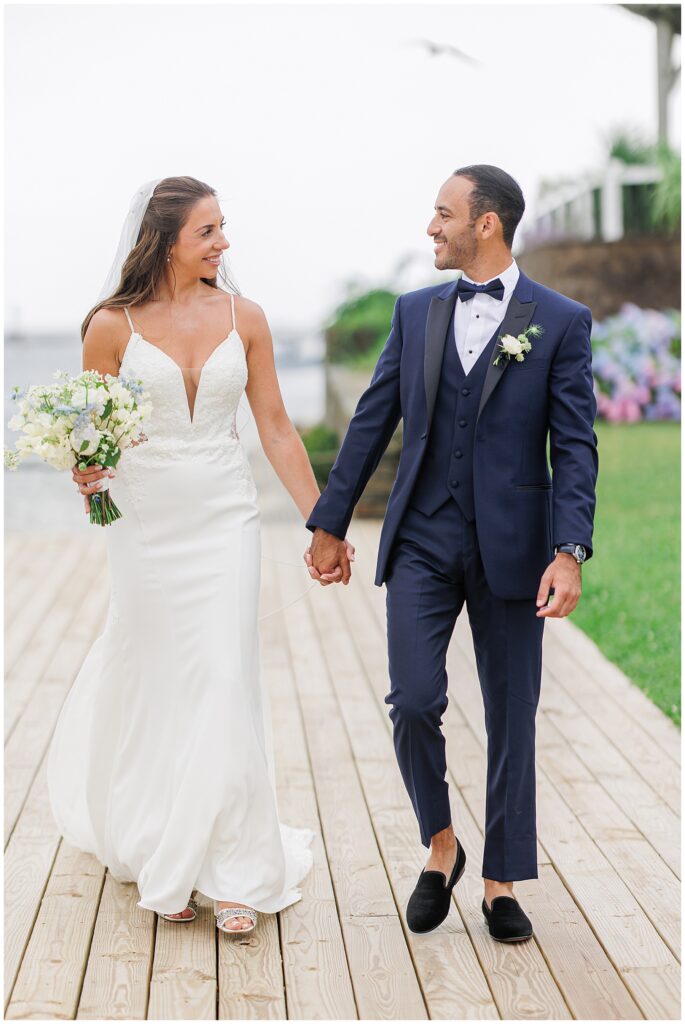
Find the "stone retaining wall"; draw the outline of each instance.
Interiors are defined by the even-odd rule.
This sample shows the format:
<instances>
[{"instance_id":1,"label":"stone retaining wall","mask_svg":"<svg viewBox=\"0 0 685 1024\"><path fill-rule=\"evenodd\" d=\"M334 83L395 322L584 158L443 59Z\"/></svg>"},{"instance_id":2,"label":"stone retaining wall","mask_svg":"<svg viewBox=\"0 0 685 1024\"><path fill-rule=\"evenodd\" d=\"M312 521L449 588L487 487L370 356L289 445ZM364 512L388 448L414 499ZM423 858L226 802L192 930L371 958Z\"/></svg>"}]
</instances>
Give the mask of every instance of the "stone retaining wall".
<instances>
[{"instance_id":1,"label":"stone retaining wall","mask_svg":"<svg viewBox=\"0 0 685 1024\"><path fill-rule=\"evenodd\" d=\"M661 309L681 307L680 267L681 257L680 239L644 236L623 238L615 242L589 241L556 243L525 251L516 257L517 263L528 276L589 306L593 314L593 320L598 321L618 311L624 302L630 301L643 308Z\"/></svg>"}]
</instances>

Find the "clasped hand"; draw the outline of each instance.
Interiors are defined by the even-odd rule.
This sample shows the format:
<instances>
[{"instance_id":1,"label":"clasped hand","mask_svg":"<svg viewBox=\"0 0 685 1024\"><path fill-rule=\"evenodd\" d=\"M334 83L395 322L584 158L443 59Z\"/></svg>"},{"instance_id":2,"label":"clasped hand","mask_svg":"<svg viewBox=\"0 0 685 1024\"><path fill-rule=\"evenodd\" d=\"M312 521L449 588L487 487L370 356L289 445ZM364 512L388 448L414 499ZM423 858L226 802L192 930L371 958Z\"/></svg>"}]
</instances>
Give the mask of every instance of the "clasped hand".
<instances>
[{"instance_id":1,"label":"clasped hand","mask_svg":"<svg viewBox=\"0 0 685 1024\"><path fill-rule=\"evenodd\" d=\"M319 581L323 587L336 582L341 582L347 586L351 577L351 564L355 556L355 548L348 540L343 540L317 527L314 533L311 545L306 550L303 557L312 578Z\"/></svg>"},{"instance_id":2,"label":"clasped hand","mask_svg":"<svg viewBox=\"0 0 685 1024\"><path fill-rule=\"evenodd\" d=\"M568 616L575 608L581 595L581 568L570 555L560 553L548 567L542 577L536 601L538 609L536 616L544 618L562 618ZM306 550L303 556L311 577L325 586L335 582L342 582L347 585L351 577L351 563L354 559L355 549L352 544L317 527L311 544ZM552 587L554 591L552 603L548 603Z\"/></svg>"}]
</instances>

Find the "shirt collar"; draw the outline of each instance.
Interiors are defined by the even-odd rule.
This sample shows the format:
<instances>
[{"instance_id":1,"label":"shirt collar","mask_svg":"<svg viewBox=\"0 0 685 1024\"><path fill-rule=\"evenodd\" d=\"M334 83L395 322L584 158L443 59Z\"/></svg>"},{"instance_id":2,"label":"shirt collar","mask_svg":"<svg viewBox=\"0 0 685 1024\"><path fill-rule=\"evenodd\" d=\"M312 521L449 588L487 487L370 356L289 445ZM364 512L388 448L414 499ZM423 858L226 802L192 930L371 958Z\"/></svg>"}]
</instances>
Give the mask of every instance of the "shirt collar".
<instances>
[{"instance_id":1,"label":"shirt collar","mask_svg":"<svg viewBox=\"0 0 685 1024\"><path fill-rule=\"evenodd\" d=\"M475 284L486 284L498 277L504 286L506 294L513 291L519 276L520 271L516 262L512 257L512 262L506 270L485 282L477 282L472 279L462 272L463 279Z\"/></svg>"}]
</instances>

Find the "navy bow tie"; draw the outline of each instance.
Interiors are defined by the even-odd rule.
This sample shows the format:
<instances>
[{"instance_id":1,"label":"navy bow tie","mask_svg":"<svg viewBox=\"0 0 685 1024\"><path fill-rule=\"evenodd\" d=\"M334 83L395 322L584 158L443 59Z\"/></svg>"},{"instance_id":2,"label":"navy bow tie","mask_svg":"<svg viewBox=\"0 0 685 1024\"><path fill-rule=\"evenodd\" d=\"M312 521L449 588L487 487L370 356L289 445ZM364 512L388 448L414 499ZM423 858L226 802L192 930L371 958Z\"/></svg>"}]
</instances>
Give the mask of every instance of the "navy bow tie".
<instances>
[{"instance_id":1,"label":"navy bow tie","mask_svg":"<svg viewBox=\"0 0 685 1024\"><path fill-rule=\"evenodd\" d=\"M488 294L499 300L503 299L505 288L499 277L485 284L479 285L461 278L457 281L457 293L460 300L464 301L468 301L477 293L483 293Z\"/></svg>"}]
</instances>

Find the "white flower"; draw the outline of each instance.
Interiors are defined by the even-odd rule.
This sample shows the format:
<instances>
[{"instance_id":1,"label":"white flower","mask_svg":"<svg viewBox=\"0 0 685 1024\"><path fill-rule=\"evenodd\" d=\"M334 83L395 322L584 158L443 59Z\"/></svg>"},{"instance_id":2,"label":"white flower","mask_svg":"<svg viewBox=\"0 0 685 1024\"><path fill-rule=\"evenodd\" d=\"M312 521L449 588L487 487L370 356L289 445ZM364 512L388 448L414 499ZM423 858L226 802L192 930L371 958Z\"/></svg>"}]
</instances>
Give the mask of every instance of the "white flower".
<instances>
[{"instance_id":1,"label":"white flower","mask_svg":"<svg viewBox=\"0 0 685 1024\"><path fill-rule=\"evenodd\" d=\"M508 361L514 359L519 362L523 361L526 353L531 351L532 347L531 343L528 339L528 334L535 338L543 333L543 329L540 325L532 324L522 333L515 337L509 334L498 337L499 345L497 358L493 361L496 366L504 357Z\"/></svg>"},{"instance_id":2,"label":"white flower","mask_svg":"<svg viewBox=\"0 0 685 1024\"><path fill-rule=\"evenodd\" d=\"M22 453L15 451L11 449L5 448L4 453L4 465L11 471L16 471L22 459Z\"/></svg>"},{"instance_id":3,"label":"white flower","mask_svg":"<svg viewBox=\"0 0 685 1024\"><path fill-rule=\"evenodd\" d=\"M108 385L109 394L113 399L115 407L119 406L130 407L132 403L132 397L130 391L121 384L115 381Z\"/></svg>"},{"instance_id":4,"label":"white flower","mask_svg":"<svg viewBox=\"0 0 685 1024\"><path fill-rule=\"evenodd\" d=\"M504 335L501 340L502 350L510 355L518 356L522 351L522 342L517 338L511 335Z\"/></svg>"},{"instance_id":5,"label":"white flower","mask_svg":"<svg viewBox=\"0 0 685 1024\"><path fill-rule=\"evenodd\" d=\"M15 444L17 451L28 453L34 451L37 446L40 442L40 438L29 436L24 436L18 438Z\"/></svg>"},{"instance_id":6,"label":"white flower","mask_svg":"<svg viewBox=\"0 0 685 1024\"><path fill-rule=\"evenodd\" d=\"M101 433L96 429L94 425L90 424L84 428L72 430L70 436L71 445L75 452L85 457L95 453L97 451L101 437ZM82 449L84 442L86 446Z\"/></svg>"}]
</instances>

